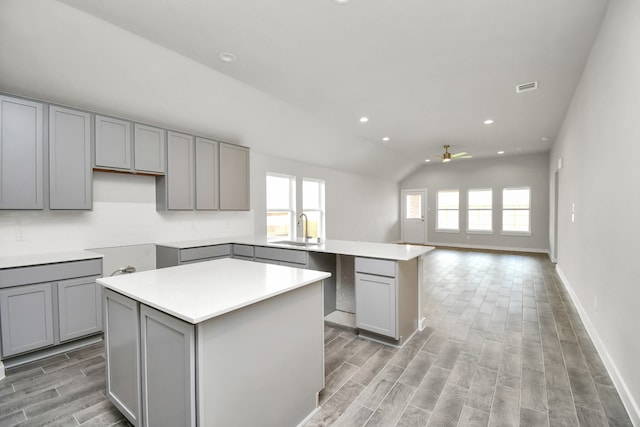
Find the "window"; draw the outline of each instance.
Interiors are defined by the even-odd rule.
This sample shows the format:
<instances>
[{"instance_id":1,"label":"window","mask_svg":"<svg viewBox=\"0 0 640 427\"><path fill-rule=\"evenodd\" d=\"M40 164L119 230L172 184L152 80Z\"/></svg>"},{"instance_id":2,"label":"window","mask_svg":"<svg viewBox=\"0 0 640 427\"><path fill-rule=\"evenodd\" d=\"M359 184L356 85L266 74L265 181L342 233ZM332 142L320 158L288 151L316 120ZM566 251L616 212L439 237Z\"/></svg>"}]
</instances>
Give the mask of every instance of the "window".
<instances>
[{"instance_id":1,"label":"window","mask_svg":"<svg viewBox=\"0 0 640 427\"><path fill-rule=\"evenodd\" d=\"M508 233L530 233L530 187L525 187L521 188L503 188L502 231Z\"/></svg>"},{"instance_id":2,"label":"window","mask_svg":"<svg viewBox=\"0 0 640 427\"><path fill-rule=\"evenodd\" d=\"M307 215L307 236L315 238L320 237L324 237L324 181L310 178L303 178L302 198L303 200L302 211ZM301 229L300 237L304 237L304 229ZM301 224L302 228L305 225Z\"/></svg>"},{"instance_id":3,"label":"window","mask_svg":"<svg viewBox=\"0 0 640 427\"><path fill-rule=\"evenodd\" d=\"M438 212L437 217L437 229L445 231L459 231L459 194L458 190L445 190L438 192L437 203Z\"/></svg>"},{"instance_id":4,"label":"window","mask_svg":"<svg viewBox=\"0 0 640 427\"><path fill-rule=\"evenodd\" d=\"M267 236L293 238L293 224L295 216L295 177L290 176L267 173L266 182L266 199L267 221Z\"/></svg>"},{"instance_id":5,"label":"window","mask_svg":"<svg viewBox=\"0 0 640 427\"><path fill-rule=\"evenodd\" d=\"M476 189L468 191L468 218L467 231L476 232L492 232L492 189Z\"/></svg>"},{"instance_id":6,"label":"window","mask_svg":"<svg viewBox=\"0 0 640 427\"><path fill-rule=\"evenodd\" d=\"M414 194L406 194L405 207L405 219L423 219L422 206L422 193L418 194L412 193Z\"/></svg>"}]
</instances>

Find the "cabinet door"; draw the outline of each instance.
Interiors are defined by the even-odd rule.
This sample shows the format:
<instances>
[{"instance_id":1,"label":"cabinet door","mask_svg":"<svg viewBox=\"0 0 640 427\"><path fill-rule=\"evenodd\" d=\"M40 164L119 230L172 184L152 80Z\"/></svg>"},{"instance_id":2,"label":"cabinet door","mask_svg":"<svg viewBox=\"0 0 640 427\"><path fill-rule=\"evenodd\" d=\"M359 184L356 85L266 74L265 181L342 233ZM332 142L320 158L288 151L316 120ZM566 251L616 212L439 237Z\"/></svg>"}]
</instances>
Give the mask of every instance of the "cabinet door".
<instances>
[{"instance_id":1,"label":"cabinet door","mask_svg":"<svg viewBox=\"0 0 640 427\"><path fill-rule=\"evenodd\" d=\"M220 210L249 210L250 206L249 177L250 170L249 159L249 148L227 144L219 143L220 171Z\"/></svg>"},{"instance_id":2,"label":"cabinet door","mask_svg":"<svg viewBox=\"0 0 640 427\"><path fill-rule=\"evenodd\" d=\"M95 163L96 167L101 167L117 169L130 170L132 166L131 161L131 123L129 122L112 118L96 115L95 118Z\"/></svg>"},{"instance_id":3,"label":"cabinet door","mask_svg":"<svg viewBox=\"0 0 640 427\"><path fill-rule=\"evenodd\" d=\"M195 337L193 325L141 304L142 378L142 387L143 417L144 426L195 426Z\"/></svg>"},{"instance_id":4,"label":"cabinet door","mask_svg":"<svg viewBox=\"0 0 640 427\"><path fill-rule=\"evenodd\" d=\"M60 341L64 341L96 333L102 331L102 310L101 287L95 283L96 277L88 277L86 278L72 279L58 282L59 325L60 335Z\"/></svg>"},{"instance_id":5,"label":"cabinet door","mask_svg":"<svg viewBox=\"0 0 640 427\"><path fill-rule=\"evenodd\" d=\"M0 316L2 339L2 355L5 357L54 344L52 304L52 287L51 283L33 285L21 286L4 289L0 291Z\"/></svg>"},{"instance_id":6,"label":"cabinet door","mask_svg":"<svg viewBox=\"0 0 640 427\"><path fill-rule=\"evenodd\" d=\"M356 273L356 315L357 327L372 332L391 337L397 339L396 302L396 278L391 278L366 274Z\"/></svg>"},{"instance_id":7,"label":"cabinet door","mask_svg":"<svg viewBox=\"0 0 640 427\"><path fill-rule=\"evenodd\" d=\"M195 167L196 177L196 209L201 210L213 210L218 209L218 142L196 137L195 149L196 151L195 157L196 161Z\"/></svg>"},{"instance_id":8,"label":"cabinet door","mask_svg":"<svg viewBox=\"0 0 640 427\"><path fill-rule=\"evenodd\" d=\"M0 209L43 209L43 105L41 104L10 97L0 96Z\"/></svg>"},{"instance_id":9,"label":"cabinet door","mask_svg":"<svg viewBox=\"0 0 640 427\"><path fill-rule=\"evenodd\" d=\"M137 426L141 425L140 341L139 312L138 302L105 288L103 304L104 313L106 370L107 383L106 387L107 397L130 422Z\"/></svg>"},{"instance_id":10,"label":"cabinet door","mask_svg":"<svg viewBox=\"0 0 640 427\"><path fill-rule=\"evenodd\" d=\"M138 124L134 124L134 167L136 171L156 173L165 173L165 152L166 148L165 139L165 130L149 126Z\"/></svg>"},{"instance_id":11,"label":"cabinet door","mask_svg":"<svg viewBox=\"0 0 640 427\"><path fill-rule=\"evenodd\" d=\"M92 206L92 179L91 156L90 114L55 106L50 106L49 113L49 145L50 209L67 209L90 210Z\"/></svg>"},{"instance_id":12,"label":"cabinet door","mask_svg":"<svg viewBox=\"0 0 640 427\"><path fill-rule=\"evenodd\" d=\"M167 156L168 158L166 183L167 199L167 209L174 210L190 210L194 208L194 175L193 171L194 157L194 142L192 136L181 134L174 132L168 132L167 137Z\"/></svg>"}]
</instances>

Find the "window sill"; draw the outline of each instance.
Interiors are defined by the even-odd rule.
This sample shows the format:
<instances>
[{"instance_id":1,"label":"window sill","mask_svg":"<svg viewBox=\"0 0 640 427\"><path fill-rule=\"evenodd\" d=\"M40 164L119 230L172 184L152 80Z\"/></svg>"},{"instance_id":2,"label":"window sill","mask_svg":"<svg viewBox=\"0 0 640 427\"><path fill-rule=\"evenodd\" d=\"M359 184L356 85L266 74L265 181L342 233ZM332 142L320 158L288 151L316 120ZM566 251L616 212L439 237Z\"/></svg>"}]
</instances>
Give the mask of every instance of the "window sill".
<instances>
[{"instance_id":1,"label":"window sill","mask_svg":"<svg viewBox=\"0 0 640 427\"><path fill-rule=\"evenodd\" d=\"M489 235L495 234L493 232L493 231L494 230L467 230L466 233L469 234Z\"/></svg>"},{"instance_id":2,"label":"window sill","mask_svg":"<svg viewBox=\"0 0 640 427\"><path fill-rule=\"evenodd\" d=\"M436 229L435 231L439 233L448 233L459 234L460 232L460 230L446 229Z\"/></svg>"},{"instance_id":3,"label":"window sill","mask_svg":"<svg viewBox=\"0 0 640 427\"><path fill-rule=\"evenodd\" d=\"M532 234L531 232L527 232L509 231L503 231L499 234L503 235L518 236L526 236L524 237L532 236Z\"/></svg>"}]
</instances>

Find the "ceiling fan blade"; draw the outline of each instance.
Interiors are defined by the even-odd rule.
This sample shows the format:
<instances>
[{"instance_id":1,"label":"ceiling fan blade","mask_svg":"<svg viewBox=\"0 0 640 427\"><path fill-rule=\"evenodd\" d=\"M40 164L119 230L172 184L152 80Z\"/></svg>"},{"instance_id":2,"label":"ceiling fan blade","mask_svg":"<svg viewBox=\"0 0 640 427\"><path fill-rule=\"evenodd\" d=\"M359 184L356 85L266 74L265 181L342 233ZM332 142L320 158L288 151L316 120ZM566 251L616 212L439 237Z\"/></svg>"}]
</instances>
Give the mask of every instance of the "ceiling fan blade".
<instances>
[{"instance_id":1,"label":"ceiling fan blade","mask_svg":"<svg viewBox=\"0 0 640 427\"><path fill-rule=\"evenodd\" d=\"M451 157L454 158L455 158L466 155L468 153L464 152L458 152L460 153L452 154Z\"/></svg>"},{"instance_id":2,"label":"ceiling fan blade","mask_svg":"<svg viewBox=\"0 0 640 427\"><path fill-rule=\"evenodd\" d=\"M468 156L464 156L456 157L460 159L465 159L472 158L472 155L466 155Z\"/></svg>"}]
</instances>

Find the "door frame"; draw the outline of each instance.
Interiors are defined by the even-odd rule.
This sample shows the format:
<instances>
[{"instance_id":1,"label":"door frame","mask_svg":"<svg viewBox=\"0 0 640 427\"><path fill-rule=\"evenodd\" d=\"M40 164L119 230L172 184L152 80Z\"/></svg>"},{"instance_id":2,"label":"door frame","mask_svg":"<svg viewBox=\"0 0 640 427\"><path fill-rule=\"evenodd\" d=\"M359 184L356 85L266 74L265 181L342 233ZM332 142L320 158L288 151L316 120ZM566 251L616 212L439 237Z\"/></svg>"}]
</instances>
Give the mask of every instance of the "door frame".
<instances>
[{"instance_id":1,"label":"door frame","mask_svg":"<svg viewBox=\"0 0 640 427\"><path fill-rule=\"evenodd\" d=\"M401 189L400 200L400 213L401 241L405 241L404 237L405 201L405 194L409 193L422 192L424 193L423 204L423 213L424 235L424 244L428 244L428 190L425 188L414 188L412 189Z\"/></svg>"}]
</instances>

